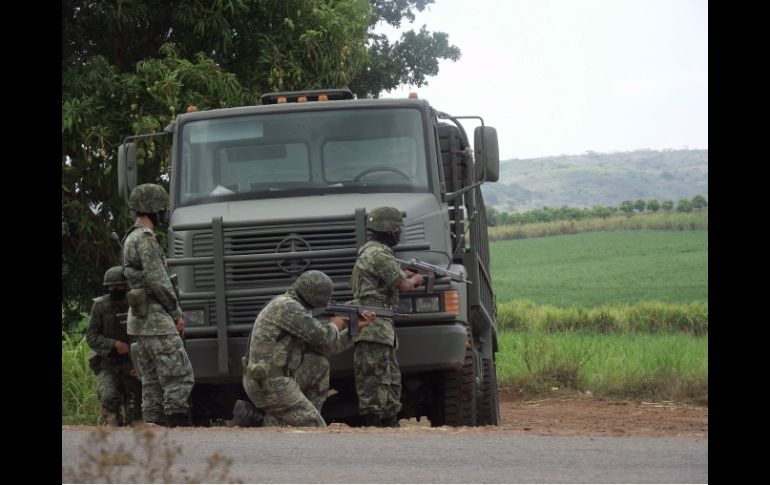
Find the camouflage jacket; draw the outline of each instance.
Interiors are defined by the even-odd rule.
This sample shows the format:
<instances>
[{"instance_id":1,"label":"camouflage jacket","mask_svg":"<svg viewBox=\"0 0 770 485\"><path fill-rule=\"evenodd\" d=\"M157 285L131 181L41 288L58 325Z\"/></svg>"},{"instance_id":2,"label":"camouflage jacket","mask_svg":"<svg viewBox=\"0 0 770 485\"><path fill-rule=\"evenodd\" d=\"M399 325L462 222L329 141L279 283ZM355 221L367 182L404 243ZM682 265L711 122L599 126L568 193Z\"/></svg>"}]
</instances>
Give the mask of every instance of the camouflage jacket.
<instances>
[{"instance_id":1,"label":"camouflage jacket","mask_svg":"<svg viewBox=\"0 0 770 485\"><path fill-rule=\"evenodd\" d=\"M354 298L366 306L391 307L397 304L399 295L398 285L407 277L400 267L391 248L386 245L376 241L368 241L359 249L357 259L351 277L351 286L354 292ZM367 327L362 329L356 340L371 341L393 346L397 346L395 330L392 319L377 316Z\"/></svg>"},{"instance_id":2,"label":"camouflage jacket","mask_svg":"<svg viewBox=\"0 0 770 485\"><path fill-rule=\"evenodd\" d=\"M126 300L112 300L109 294L94 299L88 328L85 335L87 343L94 353L88 357L90 361L97 354L101 363L96 365L115 367L132 366L128 355L123 356L119 355L114 347L115 340L129 343L126 326L126 319L120 320L116 315L127 312L128 306Z\"/></svg>"},{"instance_id":3,"label":"camouflage jacket","mask_svg":"<svg viewBox=\"0 0 770 485\"><path fill-rule=\"evenodd\" d=\"M321 321L313 317L310 309L301 303L292 289L273 299L261 310L256 319L250 337L248 355L248 362L254 364L266 364L267 368L287 368L292 371L298 368L302 360L302 355L308 347L325 354L342 345L340 341L348 337L341 336L333 324Z\"/></svg>"},{"instance_id":4,"label":"camouflage jacket","mask_svg":"<svg viewBox=\"0 0 770 485\"><path fill-rule=\"evenodd\" d=\"M129 231L124 240L123 247L123 264L130 289L144 288L147 296L148 312L146 318L139 318L133 315L133 311L129 311L128 326L128 334L133 335L160 335L177 334L175 320L181 312L173 286L171 282L164 252L151 229L137 222Z\"/></svg>"}]
</instances>

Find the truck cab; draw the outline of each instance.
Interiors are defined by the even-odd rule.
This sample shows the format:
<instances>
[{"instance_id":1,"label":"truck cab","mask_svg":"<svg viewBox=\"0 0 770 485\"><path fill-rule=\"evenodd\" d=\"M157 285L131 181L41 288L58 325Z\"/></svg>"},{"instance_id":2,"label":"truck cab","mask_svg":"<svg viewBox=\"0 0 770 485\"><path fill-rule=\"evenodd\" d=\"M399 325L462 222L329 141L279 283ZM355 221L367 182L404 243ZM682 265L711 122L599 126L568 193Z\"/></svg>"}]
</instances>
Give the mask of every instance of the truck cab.
<instances>
[{"instance_id":1,"label":"truck cab","mask_svg":"<svg viewBox=\"0 0 770 485\"><path fill-rule=\"evenodd\" d=\"M199 423L231 418L234 400L243 398L241 360L253 322L265 303L288 288L302 271L319 270L332 277L336 302L351 300L350 277L359 247L366 242L366 214L378 206L396 206L405 217L402 238L394 250L398 259L418 259L466 276L467 281L437 280L431 289L421 288L401 294L395 323L399 341L397 356L402 374L402 418L427 418L432 425L470 426L499 424L495 363L497 347L495 298L490 276L486 216L480 185L498 179L499 162L496 132L478 117L472 146L459 118L440 112L422 99L356 99L348 89L264 94L259 105L181 113L165 132L172 137L168 244L169 264L178 277L181 304L187 324L184 340L197 379L192 394L193 419ZM331 357L330 395L321 411L326 421L359 424L351 350ZM136 183L137 147L144 137L129 137L119 150L119 189L126 198Z\"/></svg>"}]
</instances>

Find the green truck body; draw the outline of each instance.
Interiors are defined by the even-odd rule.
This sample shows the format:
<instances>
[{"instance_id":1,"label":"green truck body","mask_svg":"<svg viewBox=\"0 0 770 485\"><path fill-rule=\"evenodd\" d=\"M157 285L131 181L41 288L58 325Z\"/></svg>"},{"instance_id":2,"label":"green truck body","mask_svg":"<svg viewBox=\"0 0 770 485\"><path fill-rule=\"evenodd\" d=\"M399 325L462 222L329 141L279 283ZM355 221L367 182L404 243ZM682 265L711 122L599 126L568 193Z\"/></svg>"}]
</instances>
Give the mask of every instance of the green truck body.
<instances>
[{"instance_id":1,"label":"green truck body","mask_svg":"<svg viewBox=\"0 0 770 485\"><path fill-rule=\"evenodd\" d=\"M358 249L366 240L366 213L379 206L394 206L403 212L405 224L401 242L393 249L401 260L418 259L466 276L468 283L437 279L430 293L423 287L401 295L398 311L409 316L394 318L400 343L397 355L402 373L402 418L427 417L432 425L468 426L498 424L499 416L495 371L496 333L496 305L491 279L485 208L479 185L498 180L497 133L480 119L471 143L458 119L438 111L423 99L355 99L346 89L265 94L262 105L192 112L180 115L165 131L172 137L170 184L169 264L178 276L181 306L186 318L186 346L197 379L192 395L194 420L199 423L231 418L234 400L243 398L241 360L255 316L269 299L284 292L301 272L312 269L323 271L335 282L334 300L341 303L351 299L350 276ZM359 423L350 351L331 357L331 393L322 411L327 422ZM132 136L119 149L119 190L126 197L136 183L136 143L131 142Z\"/></svg>"}]
</instances>

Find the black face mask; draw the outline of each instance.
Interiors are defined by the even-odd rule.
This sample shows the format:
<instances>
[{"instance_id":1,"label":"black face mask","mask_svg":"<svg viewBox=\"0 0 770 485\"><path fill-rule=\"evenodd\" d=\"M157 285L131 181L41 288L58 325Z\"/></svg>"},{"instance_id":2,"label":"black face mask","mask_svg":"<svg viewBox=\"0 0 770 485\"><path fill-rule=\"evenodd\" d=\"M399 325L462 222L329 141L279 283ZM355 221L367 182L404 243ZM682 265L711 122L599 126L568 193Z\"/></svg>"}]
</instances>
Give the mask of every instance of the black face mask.
<instances>
[{"instance_id":1,"label":"black face mask","mask_svg":"<svg viewBox=\"0 0 770 485\"><path fill-rule=\"evenodd\" d=\"M148 214L148 217L153 224L154 227L164 227L168 225L167 210L164 209L155 213Z\"/></svg>"},{"instance_id":2,"label":"black face mask","mask_svg":"<svg viewBox=\"0 0 770 485\"><path fill-rule=\"evenodd\" d=\"M375 240L392 248L397 245L400 240L400 231L387 232L383 232L371 231L372 237Z\"/></svg>"},{"instance_id":3,"label":"black face mask","mask_svg":"<svg viewBox=\"0 0 770 485\"><path fill-rule=\"evenodd\" d=\"M398 244L400 238L398 234L391 233L386 236L382 242L388 246L392 248Z\"/></svg>"},{"instance_id":4,"label":"black face mask","mask_svg":"<svg viewBox=\"0 0 770 485\"><path fill-rule=\"evenodd\" d=\"M108 291L112 300L120 300L125 299L126 294L126 290L124 289L112 289Z\"/></svg>"}]
</instances>

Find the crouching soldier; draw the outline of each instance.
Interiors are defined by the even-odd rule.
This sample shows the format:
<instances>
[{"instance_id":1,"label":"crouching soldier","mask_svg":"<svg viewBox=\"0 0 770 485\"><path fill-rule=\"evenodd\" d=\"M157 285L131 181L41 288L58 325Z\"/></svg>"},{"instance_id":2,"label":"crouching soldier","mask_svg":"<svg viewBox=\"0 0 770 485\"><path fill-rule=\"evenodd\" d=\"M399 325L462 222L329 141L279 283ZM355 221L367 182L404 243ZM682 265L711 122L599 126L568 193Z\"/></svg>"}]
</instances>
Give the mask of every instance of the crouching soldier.
<instances>
[{"instance_id":1,"label":"crouching soldier","mask_svg":"<svg viewBox=\"0 0 770 485\"><path fill-rule=\"evenodd\" d=\"M97 393L101 403L102 423L111 426L130 424L141 419L141 386L129 355L129 340L126 327L126 314L128 307L126 296L126 283L122 266L115 266L106 271L103 284L110 293L94 299L90 320L86 335L87 343L92 350L89 356L89 366L97 375Z\"/></svg>"},{"instance_id":2,"label":"crouching soldier","mask_svg":"<svg viewBox=\"0 0 770 485\"><path fill-rule=\"evenodd\" d=\"M251 332L247 354L243 359L243 386L252 403L240 400L235 404L233 424L237 426L253 426L261 424L266 426L326 427L320 412L328 392L330 367L327 357L351 347L352 342L347 335L348 317L334 316L327 322L313 318L312 309L325 306L332 296L333 284L330 278L322 272L313 270L301 274L287 292L271 300L258 315ZM370 312L363 312L357 326L364 329L375 316Z\"/></svg>"}]
</instances>

